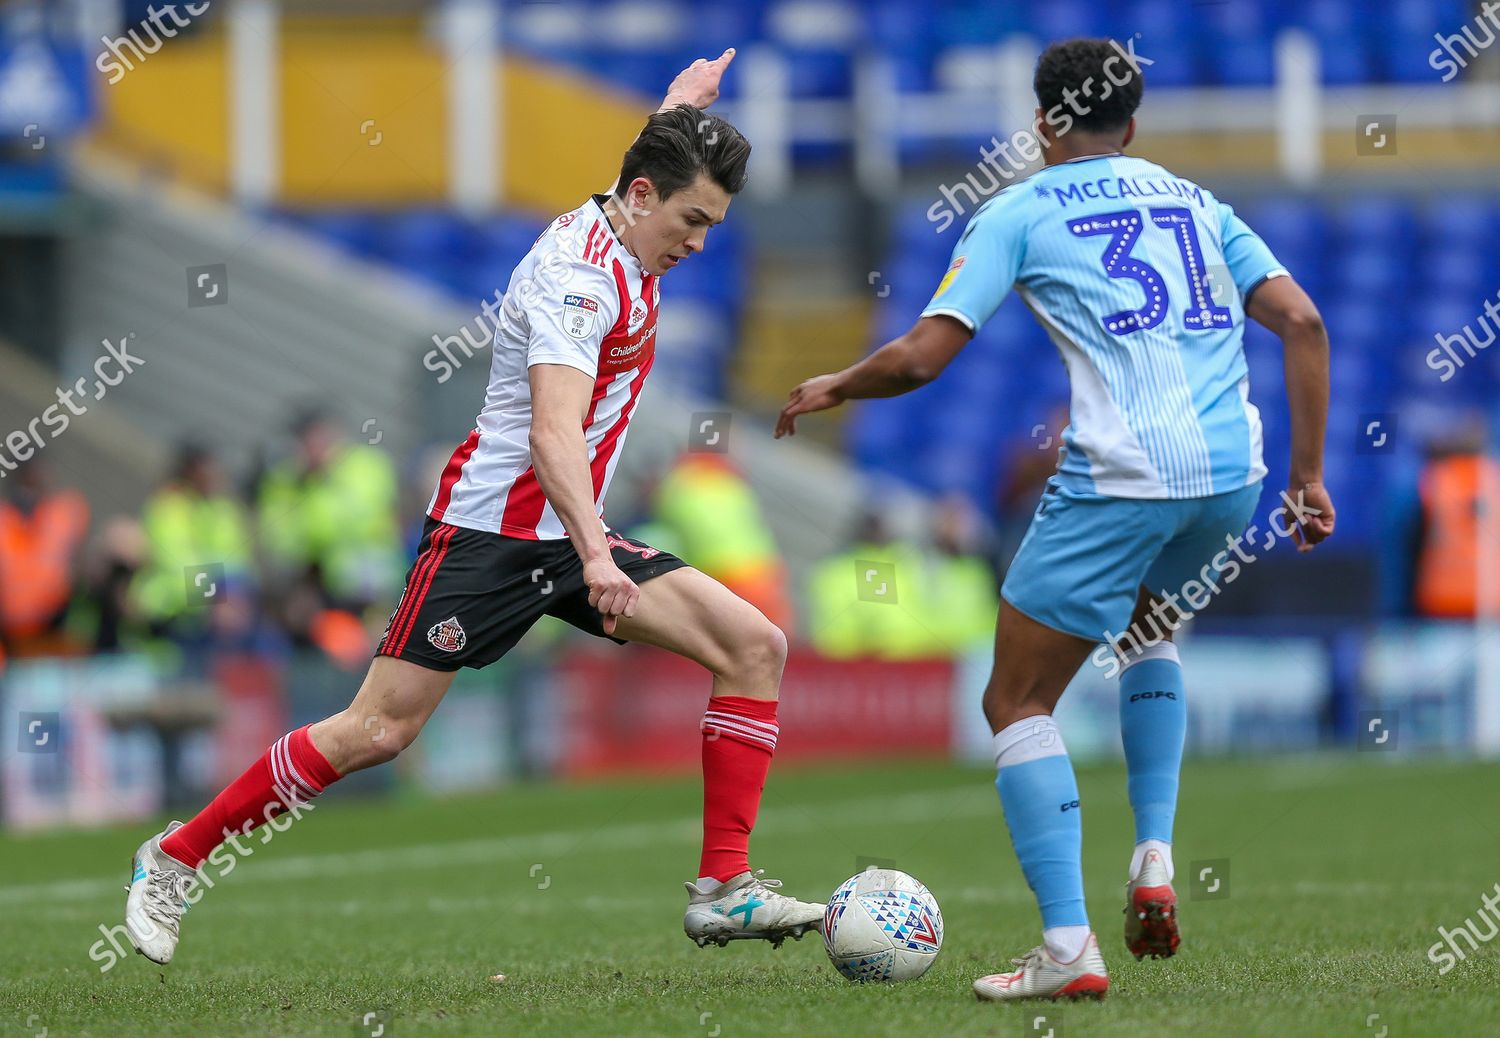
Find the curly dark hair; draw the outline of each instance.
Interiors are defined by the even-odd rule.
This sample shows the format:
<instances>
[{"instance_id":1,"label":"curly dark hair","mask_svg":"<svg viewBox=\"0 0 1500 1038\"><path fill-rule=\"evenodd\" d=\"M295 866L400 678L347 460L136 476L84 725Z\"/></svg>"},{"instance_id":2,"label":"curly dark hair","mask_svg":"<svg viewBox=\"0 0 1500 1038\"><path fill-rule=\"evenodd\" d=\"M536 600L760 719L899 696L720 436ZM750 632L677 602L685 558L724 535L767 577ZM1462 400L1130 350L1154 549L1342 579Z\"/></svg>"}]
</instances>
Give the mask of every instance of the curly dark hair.
<instances>
[{"instance_id":1,"label":"curly dark hair","mask_svg":"<svg viewBox=\"0 0 1500 1038\"><path fill-rule=\"evenodd\" d=\"M1141 102L1144 85L1142 71L1130 58L1131 52L1113 39L1075 38L1050 45L1039 57L1034 78L1034 89L1040 106L1045 113L1060 110L1070 114L1072 123L1086 132L1106 132L1120 130L1126 126ZM1074 96L1070 103L1064 94L1065 89Z\"/></svg>"},{"instance_id":2,"label":"curly dark hair","mask_svg":"<svg viewBox=\"0 0 1500 1038\"><path fill-rule=\"evenodd\" d=\"M690 185L701 172L733 196L743 189L748 177L747 166L751 148L747 139L727 121L685 103L652 115L639 136L624 156L616 192L623 193L636 178L643 176L650 180L663 201L679 190Z\"/></svg>"}]
</instances>

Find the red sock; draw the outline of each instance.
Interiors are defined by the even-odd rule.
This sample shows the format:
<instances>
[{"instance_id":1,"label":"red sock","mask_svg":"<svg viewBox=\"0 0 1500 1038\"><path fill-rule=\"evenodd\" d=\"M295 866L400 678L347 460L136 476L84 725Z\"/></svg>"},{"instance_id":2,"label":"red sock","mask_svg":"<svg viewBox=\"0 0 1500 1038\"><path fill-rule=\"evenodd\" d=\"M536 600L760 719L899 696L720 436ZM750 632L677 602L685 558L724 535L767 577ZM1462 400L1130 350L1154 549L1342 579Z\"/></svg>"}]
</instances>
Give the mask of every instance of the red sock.
<instances>
[{"instance_id":1,"label":"red sock","mask_svg":"<svg viewBox=\"0 0 1500 1038\"><path fill-rule=\"evenodd\" d=\"M722 882L749 870L748 855L749 836L754 826L762 793L777 740L776 701L737 696L713 696L701 726L703 732L702 757L704 780L704 838L699 878L711 877Z\"/></svg>"},{"instance_id":2,"label":"red sock","mask_svg":"<svg viewBox=\"0 0 1500 1038\"><path fill-rule=\"evenodd\" d=\"M229 836L248 832L296 804L306 804L340 776L313 743L305 726L284 736L192 819L162 840L161 848L166 853L193 868L199 867L212 851Z\"/></svg>"}]
</instances>

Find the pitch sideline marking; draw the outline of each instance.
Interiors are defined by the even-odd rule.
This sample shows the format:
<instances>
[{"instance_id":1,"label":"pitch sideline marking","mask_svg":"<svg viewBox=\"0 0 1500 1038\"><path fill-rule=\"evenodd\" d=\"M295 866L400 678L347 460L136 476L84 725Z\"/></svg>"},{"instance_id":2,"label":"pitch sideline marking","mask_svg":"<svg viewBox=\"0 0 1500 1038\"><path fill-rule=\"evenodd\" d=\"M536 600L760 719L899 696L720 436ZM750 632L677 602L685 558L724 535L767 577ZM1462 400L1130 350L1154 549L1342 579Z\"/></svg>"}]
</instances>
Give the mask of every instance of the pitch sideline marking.
<instances>
[{"instance_id":1,"label":"pitch sideline marking","mask_svg":"<svg viewBox=\"0 0 1500 1038\"><path fill-rule=\"evenodd\" d=\"M547 857L567 853L586 842L591 849L629 850L656 845L664 841L691 842L701 837L701 819L698 815L659 822L615 824L590 831L585 829L554 831L444 843L290 857L242 869L236 864L237 882L259 882L380 872L394 868L415 869L453 867L493 862L497 858ZM819 832L828 829L827 808L837 808L841 818L856 822L917 822L945 817L973 817L997 813L993 798L970 786L957 786L942 790L818 803L815 808L779 806L764 810L757 825L783 832ZM114 879L81 879L24 884L0 889L0 905L41 900L61 901L118 894L124 882Z\"/></svg>"}]
</instances>

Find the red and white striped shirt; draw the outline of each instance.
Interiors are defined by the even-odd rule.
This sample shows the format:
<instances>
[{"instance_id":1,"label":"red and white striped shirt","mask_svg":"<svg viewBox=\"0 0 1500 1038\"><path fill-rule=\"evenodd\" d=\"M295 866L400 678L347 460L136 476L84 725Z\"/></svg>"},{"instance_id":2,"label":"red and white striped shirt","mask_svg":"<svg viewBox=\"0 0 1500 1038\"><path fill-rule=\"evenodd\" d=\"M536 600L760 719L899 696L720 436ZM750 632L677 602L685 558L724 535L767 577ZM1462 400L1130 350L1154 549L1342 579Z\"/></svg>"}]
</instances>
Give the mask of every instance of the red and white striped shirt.
<instances>
[{"instance_id":1,"label":"red and white striped shirt","mask_svg":"<svg viewBox=\"0 0 1500 1038\"><path fill-rule=\"evenodd\" d=\"M657 278L647 273L616 237L602 209L606 196L595 196L581 207L554 220L513 273L500 310L486 401L473 431L451 456L429 505L428 516L453 525L527 539L559 539L568 535L537 481L529 445L532 411L528 369L534 364L564 364L594 376L592 401L583 422L596 507L602 519L604 498L619 459L625 436L654 358L659 299Z\"/></svg>"}]
</instances>

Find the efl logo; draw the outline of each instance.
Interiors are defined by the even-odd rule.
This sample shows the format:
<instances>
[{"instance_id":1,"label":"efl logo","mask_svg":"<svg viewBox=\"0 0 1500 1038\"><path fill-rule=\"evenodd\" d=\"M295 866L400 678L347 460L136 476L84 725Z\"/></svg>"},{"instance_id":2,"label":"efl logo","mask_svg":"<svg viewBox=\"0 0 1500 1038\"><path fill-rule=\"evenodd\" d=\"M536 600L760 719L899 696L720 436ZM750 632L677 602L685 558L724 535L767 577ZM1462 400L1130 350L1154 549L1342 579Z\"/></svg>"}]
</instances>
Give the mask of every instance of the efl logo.
<instances>
[{"instance_id":1,"label":"efl logo","mask_svg":"<svg viewBox=\"0 0 1500 1038\"><path fill-rule=\"evenodd\" d=\"M563 320L565 333L576 339L586 339L593 332L600 307L598 301L586 296L568 293L563 300Z\"/></svg>"}]
</instances>

